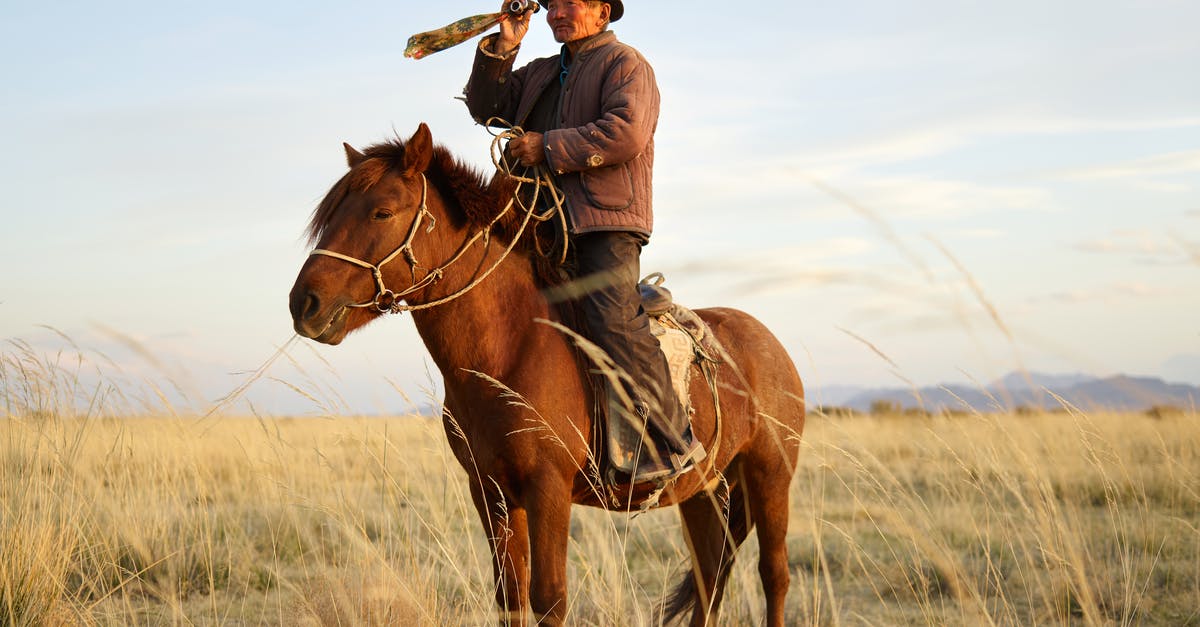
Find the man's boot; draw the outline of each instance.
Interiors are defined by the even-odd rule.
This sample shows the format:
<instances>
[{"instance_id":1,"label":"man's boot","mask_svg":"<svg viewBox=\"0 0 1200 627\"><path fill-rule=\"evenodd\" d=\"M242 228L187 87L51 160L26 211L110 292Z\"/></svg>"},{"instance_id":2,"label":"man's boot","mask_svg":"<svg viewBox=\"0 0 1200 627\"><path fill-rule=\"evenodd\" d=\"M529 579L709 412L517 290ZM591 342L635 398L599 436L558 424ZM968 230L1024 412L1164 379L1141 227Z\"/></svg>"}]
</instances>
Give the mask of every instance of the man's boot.
<instances>
[{"instance_id":1,"label":"man's boot","mask_svg":"<svg viewBox=\"0 0 1200 627\"><path fill-rule=\"evenodd\" d=\"M645 436L640 440L645 443L637 460L636 468L631 474L631 482L636 483L648 481L666 482L693 469L696 463L703 460L707 454L701 442L693 434L690 422L686 422L682 430L675 431L682 434L676 438L652 437L651 431L664 431L672 426L651 423L650 407L644 403L637 403L635 407L635 414ZM677 415L682 415L682 407ZM675 441L673 447L670 439Z\"/></svg>"}]
</instances>

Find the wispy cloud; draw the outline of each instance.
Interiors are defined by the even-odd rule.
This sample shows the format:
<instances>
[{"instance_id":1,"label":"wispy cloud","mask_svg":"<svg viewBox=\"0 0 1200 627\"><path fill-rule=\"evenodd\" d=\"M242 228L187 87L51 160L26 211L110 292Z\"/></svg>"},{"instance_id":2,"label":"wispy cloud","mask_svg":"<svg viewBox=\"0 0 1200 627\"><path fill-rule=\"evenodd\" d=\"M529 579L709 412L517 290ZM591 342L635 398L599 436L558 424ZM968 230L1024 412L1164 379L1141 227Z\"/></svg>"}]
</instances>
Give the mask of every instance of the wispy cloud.
<instances>
[{"instance_id":1,"label":"wispy cloud","mask_svg":"<svg viewBox=\"0 0 1200 627\"><path fill-rule=\"evenodd\" d=\"M907 176L903 177L877 177L867 183L865 193L882 207L885 202L888 210L902 215L936 217L960 216L986 212L1019 210L1026 211L1052 211L1058 207L1049 191L1031 186L983 184L971 181L926 177Z\"/></svg>"},{"instance_id":2,"label":"wispy cloud","mask_svg":"<svg viewBox=\"0 0 1200 627\"><path fill-rule=\"evenodd\" d=\"M1176 235L1144 230L1122 230L1112 232L1109 236L1080 241L1072 245L1073 249L1084 253L1127 256L1132 256L1144 263L1171 265L1190 262L1197 255L1196 246Z\"/></svg>"},{"instance_id":3,"label":"wispy cloud","mask_svg":"<svg viewBox=\"0 0 1200 627\"><path fill-rule=\"evenodd\" d=\"M1200 243L1189 241L1177 236L1172 236L1173 241L1183 249L1193 264L1200 266Z\"/></svg>"},{"instance_id":4,"label":"wispy cloud","mask_svg":"<svg viewBox=\"0 0 1200 627\"><path fill-rule=\"evenodd\" d=\"M1096 253L1151 254L1155 255L1176 252L1175 246L1170 244L1166 236L1148 231L1131 231L1116 231L1107 237L1081 241L1074 246L1077 250Z\"/></svg>"},{"instance_id":5,"label":"wispy cloud","mask_svg":"<svg viewBox=\"0 0 1200 627\"><path fill-rule=\"evenodd\" d=\"M843 141L833 145L815 146L799 155L799 166L805 170L824 176L844 175L874 166L906 162L947 153L967 143L970 137L952 126L936 126L905 129L886 134Z\"/></svg>"},{"instance_id":6,"label":"wispy cloud","mask_svg":"<svg viewBox=\"0 0 1200 627\"><path fill-rule=\"evenodd\" d=\"M1109 285L1087 288L1078 288L1058 291L1033 297L1029 301L1034 304L1045 304L1049 303L1066 304L1092 304L1096 303L1115 304L1128 302L1132 299L1150 299L1171 296L1176 290L1163 287L1149 285L1144 283L1117 283Z\"/></svg>"},{"instance_id":7,"label":"wispy cloud","mask_svg":"<svg viewBox=\"0 0 1200 627\"><path fill-rule=\"evenodd\" d=\"M1200 150L1191 150L1166 153L1147 157L1084 168L1068 170L1060 172L1061 177L1072 180L1135 179L1146 179L1200 172ZM1189 186L1181 186L1186 190Z\"/></svg>"},{"instance_id":8,"label":"wispy cloud","mask_svg":"<svg viewBox=\"0 0 1200 627\"><path fill-rule=\"evenodd\" d=\"M1003 229L983 227L975 228L961 228L951 229L944 231L942 239L949 241L974 240L989 240L1001 238L1008 236L1009 232Z\"/></svg>"},{"instance_id":9,"label":"wispy cloud","mask_svg":"<svg viewBox=\"0 0 1200 627\"><path fill-rule=\"evenodd\" d=\"M1181 130L1200 128L1200 117L1084 117L1037 112L994 111L961 114L956 118L943 118L886 132L848 138L833 144L815 146L800 157L802 168L815 171L843 172L943 155L992 137L1006 137L1138 132L1177 129ZM1166 171L1182 168L1194 172L1200 151L1184 151L1145 159L1146 164L1132 163L1134 172L1148 167ZM1063 174L1085 173L1090 170L1078 169ZM1121 172L1131 167L1119 165L1114 167Z\"/></svg>"}]
</instances>

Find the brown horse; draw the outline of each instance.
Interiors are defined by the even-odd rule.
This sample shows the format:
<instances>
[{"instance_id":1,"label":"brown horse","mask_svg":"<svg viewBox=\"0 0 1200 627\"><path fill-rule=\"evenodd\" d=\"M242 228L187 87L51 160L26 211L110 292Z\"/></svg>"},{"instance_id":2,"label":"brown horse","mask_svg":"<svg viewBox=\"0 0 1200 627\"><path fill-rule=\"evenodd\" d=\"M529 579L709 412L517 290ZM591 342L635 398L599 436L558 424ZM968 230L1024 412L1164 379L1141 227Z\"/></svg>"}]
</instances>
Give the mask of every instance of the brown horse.
<instances>
[{"instance_id":1,"label":"brown horse","mask_svg":"<svg viewBox=\"0 0 1200 627\"><path fill-rule=\"evenodd\" d=\"M531 610L539 623L562 624L567 614L567 551L571 504L604 507L608 502L588 471L593 455L591 393L571 339L547 321L561 320L559 311L547 299L535 271L536 254L529 245L521 211L510 211L498 220L516 185L501 173L487 180L434 143L424 123L411 139L374 145L361 153L346 145L349 170L333 187L314 213L308 232L318 247L303 265L289 297L296 332L332 345L388 310L412 309L414 323L445 381L444 420L450 447L470 478L471 493L491 546L502 623L526 624ZM694 564L669 600L664 614L670 622L691 608L693 626L715 618L736 549L757 524L760 552L759 565L769 625L782 625L790 577L785 544L789 512L789 484L794 472L805 415L802 383L785 349L761 323L741 311L719 308L697 311L728 351L716 371L722 417L718 421L712 394L706 385L692 385L693 428L712 455L665 490L659 505L678 504ZM617 488L618 500L636 505L650 490L647 486ZM512 391L524 399L513 404Z\"/></svg>"}]
</instances>

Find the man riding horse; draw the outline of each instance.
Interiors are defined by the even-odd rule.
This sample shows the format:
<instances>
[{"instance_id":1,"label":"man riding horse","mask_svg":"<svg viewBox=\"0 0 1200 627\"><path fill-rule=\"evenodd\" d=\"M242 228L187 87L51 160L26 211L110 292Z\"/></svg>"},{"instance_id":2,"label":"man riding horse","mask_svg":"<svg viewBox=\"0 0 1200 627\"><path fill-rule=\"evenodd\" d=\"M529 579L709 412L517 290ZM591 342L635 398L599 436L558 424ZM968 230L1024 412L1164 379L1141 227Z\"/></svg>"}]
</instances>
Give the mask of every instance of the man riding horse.
<instances>
[{"instance_id":1,"label":"man riding horse","mask_svg":"<svg viewBox=\"0 0 1200 627\"><path fill-rule=\"evenodd\" d=\"M512 67L534 11L504 17L499 32L483 39L478 48L465 94L469 111L480 124L497 117L523 128L524 133L508 142L507 155L527 167L546 165L564 196L570 247L574 252L571 283L588 339L605 351L623 377L624 393L638 422L649 426L662 450L646 451L631 480L665 480L689 470L706 455L671 384L668 365L641 305L638 284L640 251L650 238L653 222L651 205L654 140L660 97L652 67L637 50L620 42L607 26L623 17L623 1L549 0L546 4L547 21L561 49L558 55L537 59L514 71Z\"/></svg>"}]
</instances>

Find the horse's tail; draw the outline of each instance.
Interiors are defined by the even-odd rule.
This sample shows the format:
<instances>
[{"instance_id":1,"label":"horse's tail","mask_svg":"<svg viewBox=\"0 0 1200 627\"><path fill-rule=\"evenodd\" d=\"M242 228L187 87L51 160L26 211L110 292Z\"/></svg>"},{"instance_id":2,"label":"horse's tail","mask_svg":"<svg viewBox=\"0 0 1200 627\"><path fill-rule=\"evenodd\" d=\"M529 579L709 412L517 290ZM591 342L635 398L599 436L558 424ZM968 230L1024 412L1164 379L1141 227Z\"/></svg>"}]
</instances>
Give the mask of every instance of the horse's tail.
<instances>
[{"instance_id":1,"label":"horse's tail","mask_svg":"<svg viewBox=\"0 0 1200 627\"><path fill-rule=\"evenodd\" d=\"M694 574L690 571L684 575L682 580L668 596L664 602L662 612L662 624L670 624L675 622L683 615L693 610L698 601L698 591Z\"/></svg>"},{"instance_id":2,"label":"horse's tail","mask_svg":"<svg viewBox=\"0 0 1200 627\"><path fill-rule=\"evenodd\" d=\"M744 489L735 484L729 495L727 508L722 514L723 522L726 527L719 538L708 538L713 542L722 542L724 546L722 562L716 580L715 589L721 589L730 573L737 548L748 535L752 524L749 514ZM673 624L686 613L694 611L700 600L695 567L688 569L679 583L666 597L662 606L662 624ZM712 494L700 493L693 498L712 499ZM709 599L713 598L713 591L709 591ZM696 558L692 557L693 566Z\"/></svg>"}]
</instances>

